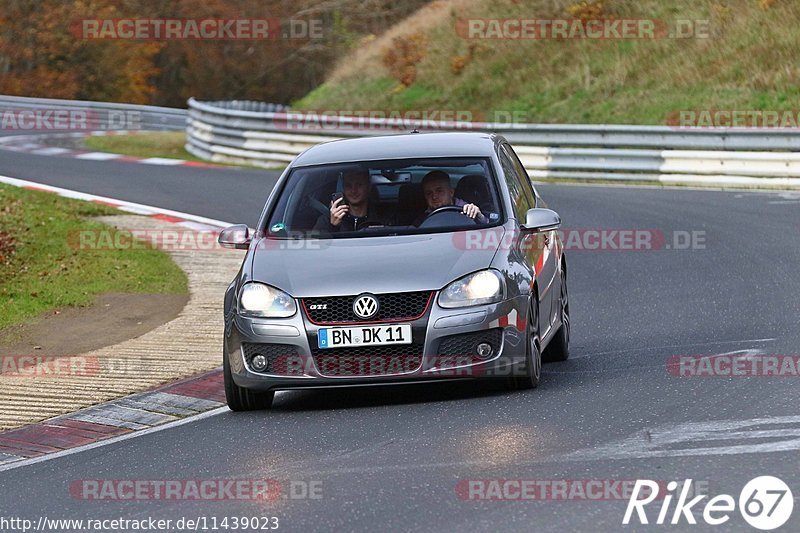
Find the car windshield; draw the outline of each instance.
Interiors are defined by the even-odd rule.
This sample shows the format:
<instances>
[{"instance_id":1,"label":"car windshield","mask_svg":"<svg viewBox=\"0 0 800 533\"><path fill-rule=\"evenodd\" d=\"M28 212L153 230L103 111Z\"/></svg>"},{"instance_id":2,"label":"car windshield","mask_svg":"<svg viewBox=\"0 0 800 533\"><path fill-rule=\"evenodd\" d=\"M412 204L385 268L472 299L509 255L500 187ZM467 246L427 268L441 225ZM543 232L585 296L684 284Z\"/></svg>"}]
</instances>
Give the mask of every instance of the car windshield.
<instances>
[{"instance_id":1,"label":"car windshield","mask_svg":"<svg viewBox=\"0 0 800 533\"><path fill-rule=\"evenodd\" d=\"M291 172L269 217L265 229L269 238L353 238L466 230L500 224L502 217L495 179L489 159L449 159L413 159L358 162L296 168Z\"/></svg>"}]
</instances>

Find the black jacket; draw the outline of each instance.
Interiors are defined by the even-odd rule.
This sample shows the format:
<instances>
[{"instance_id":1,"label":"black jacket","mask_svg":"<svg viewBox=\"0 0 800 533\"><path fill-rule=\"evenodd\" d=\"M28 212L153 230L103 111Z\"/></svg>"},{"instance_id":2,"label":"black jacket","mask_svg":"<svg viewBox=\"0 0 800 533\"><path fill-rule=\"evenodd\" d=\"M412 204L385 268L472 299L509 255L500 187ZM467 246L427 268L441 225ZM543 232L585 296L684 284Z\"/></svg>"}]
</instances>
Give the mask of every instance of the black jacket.
<instances>
[{"instance_id":1,"label":"black jacket","mask_svg":"<svg viewBox=\"0 0 800 533\"><path fill-rule=\"evenodd\" d=\"M383 217L379 216L375 209L370 207L366 216L359 217L355 217L349 213L344 217L339 225L335 226L330 223L330 214L322 215L318 218L313 228L315 231L328 232L356 231L372 224L386 225L387 221Z\"/></svg>"}]
</instances>

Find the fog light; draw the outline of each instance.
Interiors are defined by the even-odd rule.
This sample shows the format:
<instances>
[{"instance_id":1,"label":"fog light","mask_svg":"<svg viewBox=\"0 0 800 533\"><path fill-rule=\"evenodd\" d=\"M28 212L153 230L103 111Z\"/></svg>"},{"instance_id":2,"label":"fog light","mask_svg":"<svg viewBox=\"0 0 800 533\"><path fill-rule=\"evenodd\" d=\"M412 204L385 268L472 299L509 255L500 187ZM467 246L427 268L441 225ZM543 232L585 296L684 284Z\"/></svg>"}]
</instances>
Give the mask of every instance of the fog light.
<instances>
[{"instance_id":1,"label":"fog light","mask_svg":"<svg viewBox=\"0 0 800 533\"><path fill-rule=\"evenodd\" d=\"M258 354L252 358L252 365L255 370L261 372L265 370L267 366L267 360L265 356Z\"/></svg>"},{"instance_id":2,"label":"fog light","mask_svg":"<svg viewBox=\"0 0 800 533\"><path fill-rule=\"evenodd\" d=\"M493 353L493 349L491 345L487 343L481 343L477 345L476 350L477 356L482 359L487 359L491 357Z\"/></svg>"}]
</instances>

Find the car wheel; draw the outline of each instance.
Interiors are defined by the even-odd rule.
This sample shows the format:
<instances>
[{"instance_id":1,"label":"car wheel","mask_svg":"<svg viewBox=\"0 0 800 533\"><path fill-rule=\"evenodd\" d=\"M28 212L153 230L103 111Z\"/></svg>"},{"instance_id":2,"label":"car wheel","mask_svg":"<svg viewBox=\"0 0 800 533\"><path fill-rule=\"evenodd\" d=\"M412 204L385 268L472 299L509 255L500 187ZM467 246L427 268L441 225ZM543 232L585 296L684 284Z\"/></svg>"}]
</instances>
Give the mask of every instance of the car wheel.
<instances>
[{"instance_id":1,"label":"car wheel","mask_svg":"<svg viewBox=\"0 0 800 533\"><path fill-rule=\"evenodd\" d=\"M244 411L265 410L271 408L274 396L274 391L266 392L258 392L240 387L234 383L230 367L229 355L226 348L223 351L223 363L224 385L227 404L231 410L237 412Z\"/></svg>"},{"instance_id":2,"label":"car wheel","mask_svg":"<svg viewBox=\"0 0 800 533\"><path fill-rule=\"evenodd\" d=\"M535 303L535 295L534 298L534 305L532 305L527 328L526 357L523 375L510 377L510 387L514 390L523 390L534 389L539 385L541 377L542 359L538 329L538 307Z\"/></svg>"},{"instance_id":3,"label":"car wheel","mask_svg":"<svg viewBox=\"0 0 800 533\"><path fill-rule=\"evenodd\" d=\"M569 357L570 325L569 303L568 294L566 273L562 270L562 278L560 300L561 325L545 351L545 359L548 361L566 361Z\"/></svg>"}]
</instances>

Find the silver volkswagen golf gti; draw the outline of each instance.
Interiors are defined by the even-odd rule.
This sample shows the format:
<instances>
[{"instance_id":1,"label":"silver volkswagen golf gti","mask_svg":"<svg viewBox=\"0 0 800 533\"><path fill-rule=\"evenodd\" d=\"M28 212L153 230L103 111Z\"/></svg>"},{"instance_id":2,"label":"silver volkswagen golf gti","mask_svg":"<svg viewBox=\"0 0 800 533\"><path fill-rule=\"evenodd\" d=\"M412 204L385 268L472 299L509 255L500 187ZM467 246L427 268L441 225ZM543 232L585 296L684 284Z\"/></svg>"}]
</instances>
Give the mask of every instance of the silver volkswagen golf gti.
<instances>
[{"instance_id":1,"label":"silver volkswagen golf gti","mask_svg":"<svg viewBox=\"0 0 800 533\"><path fill-rule=\"evenodd\" d=\"M234 411L270 408L276 390L375 385L484 378L501 379L514 389L536 388L540 380L542 359L565 360L568 356L570 329L566 262L559 234L560 217L540 198L513 149L502 136L478 133L414 133L336 141L317 145L298 156L283 173L267 201L255 232L242 224L225 229L218 239L223 246L248 250L240 271L226 292L224 307L224 379L228 405Z\"/></svg>"}]
</instances>

